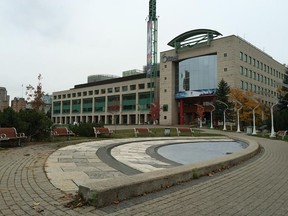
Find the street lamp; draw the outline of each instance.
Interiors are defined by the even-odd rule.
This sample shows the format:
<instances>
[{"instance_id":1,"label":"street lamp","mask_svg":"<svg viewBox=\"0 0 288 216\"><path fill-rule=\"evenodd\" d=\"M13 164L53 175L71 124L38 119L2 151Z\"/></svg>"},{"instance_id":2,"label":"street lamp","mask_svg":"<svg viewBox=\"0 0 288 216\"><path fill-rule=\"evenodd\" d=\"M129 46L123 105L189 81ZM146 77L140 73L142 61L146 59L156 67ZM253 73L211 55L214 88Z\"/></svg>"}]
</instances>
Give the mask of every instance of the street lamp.
<instances>
[{"instance_id":1,"label":"street lamp","mask_svg":"<svg viewBox=\"0 0 288 216\"><path fill-rule=\"evenodd\" d=\"M256 122L255 111L259 106L261 104L257 104L256 108L255 106L252 112L253 114L253 130L252 135L256 135L257 134L256 131Z\"/></svg>"},{"instance_id":2,"label":"street lamp","mask_svg":"<svg viewBox=\"0 0 288 216\"><path fill-rule=\"evenodd\" d=\"M223 130L226 131L227 130L226 127L226 110L228 109L228 105L225 103L219 100L215 101L223 104L226 106L226 109L223 110Z\"/></svg>"},{"instance_id":3,"label":"street lamp","mask_svg":"<svg viewBox=\"0 0 288 216\"><path fill-rule=\"evenodd\" d=\"M274 106L275 106L279 103L277 102L278 103L274 104L270 107L271 117L271 131L270 138L275 138L276 136L274 129L274 116L273 112Z\"/></svg>"},{"instance_id":4,"label":"street lamp","mask_svg":"<svg viewBox=\"0 0 288 216\"><path fill-rule=\"evenodd\" d=\"M211 103L207 103L213 107L214 108L210 111L210 115L211 123L210 129L213 129L213 114L212 114L215 109L215 106Z\"/></svg>"},{"instance_id":5,"label":"street lamp","mask_svg":"<svg viewBox=\"0 0 288 216\"><path fill-rule=\"evenodd\" d=\"M241 104L238 100L234 99L234 102L238 103L240 106L241 107L237 109L237 132L240 133L241 132L240 127L240 121L239 112L243 107L242 102Z\"/></svg>"}]
</instances>

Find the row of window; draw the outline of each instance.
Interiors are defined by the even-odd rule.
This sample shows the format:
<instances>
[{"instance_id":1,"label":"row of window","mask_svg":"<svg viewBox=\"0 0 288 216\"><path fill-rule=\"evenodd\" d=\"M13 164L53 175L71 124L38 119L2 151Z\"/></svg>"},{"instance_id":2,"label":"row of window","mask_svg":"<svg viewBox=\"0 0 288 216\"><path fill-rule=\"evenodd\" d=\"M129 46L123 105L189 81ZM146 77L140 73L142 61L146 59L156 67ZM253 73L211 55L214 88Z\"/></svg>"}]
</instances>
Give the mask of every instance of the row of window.
<instances>
[{"instance_id":1,"label":"row of window","mask_svg":"<svg viewBox=\"0 0 288 216\"><path fill-rule=\"evenodd\" d=\"M123 87L116 86L118 87L113 87L98 89L87 91L80 92L74 93L70 93L59 95L54 95L53 100L60 99L71 98L86 96L99 95L109 93L107 94L115 93L131 91L141 90L145 89L145 83L140 83L142 84L138 84L138 87L136 84L121 86ZM149 89L154 87L154 83L147 83L146 85L146 89Z\"/></svg>"},{"instance_id":2,"label":"row of window","mask_svg":"<svg viewBox=\"0 0 288 216\"><path fill-rule=\"evenodd\" d=\"M277 92L267 89L264 88L260 86L258 86L255 84L254 84L241 80L240 83L240 88L243 90L249 91L259 94L264 95L270 97L278 97Z\"/></svg>"},{"instance_id":3,"label":"row of window","mask_svg":"<svg viewBox=\"0 0 288 216\"><path fill-rule=\"evenodd\" d=\"M131 111L136 110L137 106L139 111L148 110L150 106L151 101L151 97L155 96L149 92L142 92L138 94L138 103L136 103L136 93L121 95L104 96L102 97L88 98L68 100L58 101L53 102L53 114L60 114L62 109L63 114L69 114L70 112L75 113L81 113L81 108L83 113L90 112L94 111L95 112L106 112L104 111L110 112L119 111L121 106L123 111Z\"/></svg>"},{"instance_id":4,"label":"row of window","mask_svg":"<svg viewBox=\"0 0 288 216\"><path fill-rule=\"evenodd\" d=\"M266 83L264 84L271 86L276 87L276 81L271 78L265 76L254 71L247 69L249 68L245 68L241 66L240 67L240 74L242 75L258 81L262 83Z\"/></svg>"},{"instance_id":5,"label":"row of window","mask_svg":"<svg viewBox=\"0 0 288 216\"><path fill-rule=\"evenodd\" d=\"M241 60L252 65L257 68L265 72L270 73L270 74L279 78L284 79L284 74L275 69L270 66L269 66L258 60L242 52L240 52L240 60Z\"/></svg>"}]
</instances>

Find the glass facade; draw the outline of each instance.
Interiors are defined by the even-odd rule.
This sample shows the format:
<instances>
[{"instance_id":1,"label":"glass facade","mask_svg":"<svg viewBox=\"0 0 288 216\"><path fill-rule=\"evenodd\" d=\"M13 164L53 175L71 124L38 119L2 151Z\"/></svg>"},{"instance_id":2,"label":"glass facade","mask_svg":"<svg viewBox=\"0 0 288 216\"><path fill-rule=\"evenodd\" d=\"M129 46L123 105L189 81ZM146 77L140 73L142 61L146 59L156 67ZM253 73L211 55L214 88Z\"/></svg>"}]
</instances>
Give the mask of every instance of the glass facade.
<instances>
[{"instance_id":1,"label":"glass facade","mask_svg":"<svg viewBox=\"0 0 288 216\"><path fill-rule=\"evenodd\" d=\"M180 98L193 97L207 95L215 94L217 86L217 55L209 55L187 59L183 61L179 62L179 70L178 91L176 94L176 98Z\"/></svg>"}]
</instances>

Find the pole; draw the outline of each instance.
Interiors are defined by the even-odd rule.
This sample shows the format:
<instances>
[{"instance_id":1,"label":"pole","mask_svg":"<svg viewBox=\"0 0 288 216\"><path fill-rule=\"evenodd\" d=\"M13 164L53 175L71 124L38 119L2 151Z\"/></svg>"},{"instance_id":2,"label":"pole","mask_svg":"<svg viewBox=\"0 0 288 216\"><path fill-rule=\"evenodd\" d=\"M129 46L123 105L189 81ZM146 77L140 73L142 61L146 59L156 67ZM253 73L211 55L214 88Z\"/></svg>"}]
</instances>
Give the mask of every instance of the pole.
<instances>
[{"instance_id":1,"label":"pole","mask_svg":"<svg viewBox=\"0 0 288 216\"><path fill-rule=\"evenodd\" d=\"M226 131L227 130L226 125L226 110L228 109L228 105L225 103L219 100L216 101L223 104L226 106L226 109L224 109L223 114L223 130Z\"/></svg>"},{"instance_id":2,"label":"pole","mask_svg":"<svg viewBox=\"0 0 288 216\"><path fill-rule=\"evenodd\" d=\"M274 116L273 112L274 106L278 104L277 102L276 104L275 104L270 107L271 117L271 131L270 138L275 138L276 137L274 129Z\"/></svg>"},{"instance_id":3,"label":"pole","mask_svg":"<svg viewBox=\"0 0 288 216\"><path fill-rule=\"evenodd\" d=\"M211 122L210 129L213 129L213 111L215 110L215 106L213 104L209 103L213 108L210 113Z\"/></svg>"}]
</instances>

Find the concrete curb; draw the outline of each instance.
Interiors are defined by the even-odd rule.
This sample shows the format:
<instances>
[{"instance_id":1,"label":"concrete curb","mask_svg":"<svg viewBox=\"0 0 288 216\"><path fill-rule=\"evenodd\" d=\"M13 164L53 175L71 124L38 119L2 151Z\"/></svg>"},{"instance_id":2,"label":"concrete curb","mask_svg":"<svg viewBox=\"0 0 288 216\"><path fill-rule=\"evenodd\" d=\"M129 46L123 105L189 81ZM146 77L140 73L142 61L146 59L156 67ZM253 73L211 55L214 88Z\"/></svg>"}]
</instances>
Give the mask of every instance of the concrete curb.
<instances>
[{"instance_id":1,"label":"concrete curb","mask_svg":"<svg viewBox=\"0 0 288 216\"><path fill-rule=\"evenodd\" d=\"M139 196L166 188L184 182L194 179L220 169L238 164L243 161L247 160L255 155L260 151L260 147L257 142L247 139L239 139L238 137L230 136L230 138L244 142L249 145L247 148L235 153L211 160L191 165L187 165L146 173L129 176L125 176L112 179L86 183L79 186L79 190L78 192L81 197L91 205L98 207L101 207L109 205L116 201L122 201L134 197Z\"/></svg>"}]
</instances>

